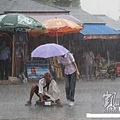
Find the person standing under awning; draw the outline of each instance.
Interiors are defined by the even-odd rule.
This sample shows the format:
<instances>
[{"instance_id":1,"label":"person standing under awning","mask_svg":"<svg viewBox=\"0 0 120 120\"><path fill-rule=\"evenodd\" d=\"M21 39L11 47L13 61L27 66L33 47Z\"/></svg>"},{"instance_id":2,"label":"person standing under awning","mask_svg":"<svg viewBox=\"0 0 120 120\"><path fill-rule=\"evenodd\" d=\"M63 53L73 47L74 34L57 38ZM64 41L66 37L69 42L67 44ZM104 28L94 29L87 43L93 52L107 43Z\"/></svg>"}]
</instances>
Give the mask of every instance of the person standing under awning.
<instances>
[{"instance_id":1,"label":"person standing under awning","mask_svg":"<svg viewBox=\"0 0 120 120\"><path fill-rule=\"evenodd\" d=\"M9 65L11 58L10 53L11 53L10 49L7 45L6 41L4 41L3 40L2 45L0 48L0 68L1 80L6 79L7 80L8 79L9 71ZM4 76L5 74L5 78Z\"/></svg>"}]
</instances>

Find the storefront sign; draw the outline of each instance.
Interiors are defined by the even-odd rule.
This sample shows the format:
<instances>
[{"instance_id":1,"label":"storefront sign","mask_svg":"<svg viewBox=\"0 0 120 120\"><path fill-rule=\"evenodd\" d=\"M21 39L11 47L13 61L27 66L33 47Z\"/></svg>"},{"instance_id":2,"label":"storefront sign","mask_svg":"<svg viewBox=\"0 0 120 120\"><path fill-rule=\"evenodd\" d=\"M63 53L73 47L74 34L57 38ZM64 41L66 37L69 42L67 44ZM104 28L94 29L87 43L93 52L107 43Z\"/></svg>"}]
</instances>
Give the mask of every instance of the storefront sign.
<instances>
[{"instance_id":1,"label":"storefront sign","mask_svg":"<svg viewBox=\"0 0 120 120\"><path fill-rule=\"evenodd\" d=\"M43 77L44 75L44 73L49 72L49 64L45 64L41 63L38 61L32 61L34 62L30 62L26 63L26 68L28 81L30 79L38 79Z\"/></svg>"}]
</instances>

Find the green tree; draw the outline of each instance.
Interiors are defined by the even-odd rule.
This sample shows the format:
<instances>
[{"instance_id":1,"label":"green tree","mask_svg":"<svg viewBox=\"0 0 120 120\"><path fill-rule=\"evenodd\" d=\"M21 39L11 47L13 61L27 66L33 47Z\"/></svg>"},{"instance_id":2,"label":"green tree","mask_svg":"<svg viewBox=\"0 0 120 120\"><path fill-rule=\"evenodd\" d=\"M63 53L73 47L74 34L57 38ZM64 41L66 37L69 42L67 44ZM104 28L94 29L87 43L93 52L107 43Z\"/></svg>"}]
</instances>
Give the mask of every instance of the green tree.
<instances>
[{"instance_id":1,"label":"green tree","mask_svg":"<svg viewBox=\"0 0 120 120\"><path fill-rule=\"evenodd\" d=\"M48 4L54 4L58 6L62 6L60 7L64 6L62 7L68 7L72 6L75 7L79 7L80 5L80 0L38 0L38 1Z\"/></svg>"},{"instance_id":2,"label":"green tree","mask_svg":"<svg viewBox=\"0 0 120 120\"><path fill-rule=\"evenodd\" d=\"M54 1L52 0L38 0L44 3L49 3L50 4Z\"/></svg>"},{"instance_id":3,"label":"green tree","mask_svg":"<svg viewBox=\"0 0 120 120\"><path fill-rule=\"evenodd\" d=\"M76 7L80 6L80 0L54 0L54 3L59 6L67 7L74 6L75 7L76 5Z\"/></svg>"},{"instance_id":4,"label":"green tree","mask_svg":"<svg viewBox=\"0 0 120 120\"><path fill-rule=\"evenodd\" d=\"M80 7L80 0L72 0L72 6L75 7Z\"/></svg>"}]
</instances>

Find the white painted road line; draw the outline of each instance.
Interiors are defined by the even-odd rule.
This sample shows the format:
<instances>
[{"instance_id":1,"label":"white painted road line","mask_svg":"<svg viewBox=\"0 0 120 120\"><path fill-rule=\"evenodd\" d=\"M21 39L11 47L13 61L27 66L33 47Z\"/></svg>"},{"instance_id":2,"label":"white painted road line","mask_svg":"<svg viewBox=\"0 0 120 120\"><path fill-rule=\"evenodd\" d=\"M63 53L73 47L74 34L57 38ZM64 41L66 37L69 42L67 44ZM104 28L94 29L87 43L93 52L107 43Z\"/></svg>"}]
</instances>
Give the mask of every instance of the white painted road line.
<instances>
[{"instance_id":1,"label":"white painted road line","mask_svg":"<svg viewBox=\"0 0 120 120\"><path fill-rule=\"evenodd\" d=\"M120 114L98 114L86 113L86 117L89 118L120 118Z\"/></svg>"}]
</instances>

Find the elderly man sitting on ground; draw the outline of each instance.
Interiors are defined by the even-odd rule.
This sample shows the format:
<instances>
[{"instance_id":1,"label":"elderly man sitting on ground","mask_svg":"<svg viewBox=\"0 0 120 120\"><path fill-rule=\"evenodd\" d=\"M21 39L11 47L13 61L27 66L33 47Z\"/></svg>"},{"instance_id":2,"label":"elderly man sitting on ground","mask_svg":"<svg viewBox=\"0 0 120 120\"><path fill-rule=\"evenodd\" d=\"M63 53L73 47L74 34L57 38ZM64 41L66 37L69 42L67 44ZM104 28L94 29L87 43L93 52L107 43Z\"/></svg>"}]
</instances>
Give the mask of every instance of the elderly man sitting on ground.
<instances>
[{"instance_id":1,"label":"elderly man sitting on ground","mask_svg":"<svg viewBox=\"0 0 120 120\"><path fill-rule=\"evenodd\" d=\"M51 79L51 73L48 72L44 74L44 77L39 80L39 85L33 85L31 88L30 94L29 101L28 100L26 104L25 104L26 106L31 105L32 98L34 94L34 93L39 97L39 101L42 103L44 103L44 102L48 100L46 99L51 99L53 101L58 105L61 105L60 98L60 91L56 82L54 79Z\"/></svg>"}]
</instances>

